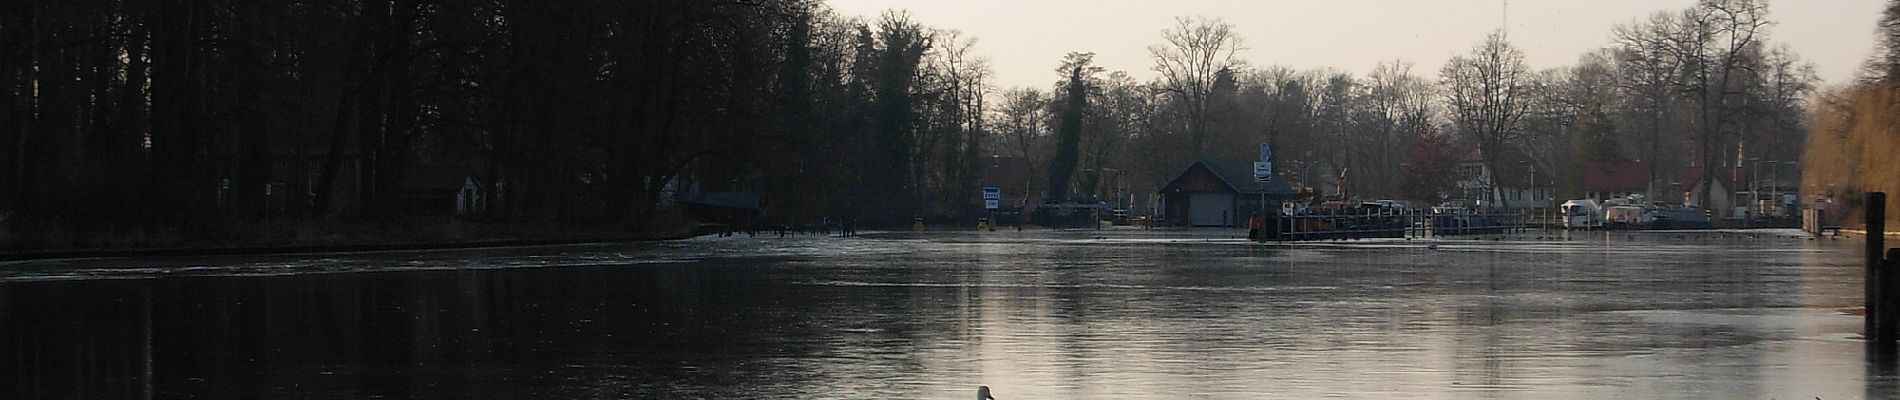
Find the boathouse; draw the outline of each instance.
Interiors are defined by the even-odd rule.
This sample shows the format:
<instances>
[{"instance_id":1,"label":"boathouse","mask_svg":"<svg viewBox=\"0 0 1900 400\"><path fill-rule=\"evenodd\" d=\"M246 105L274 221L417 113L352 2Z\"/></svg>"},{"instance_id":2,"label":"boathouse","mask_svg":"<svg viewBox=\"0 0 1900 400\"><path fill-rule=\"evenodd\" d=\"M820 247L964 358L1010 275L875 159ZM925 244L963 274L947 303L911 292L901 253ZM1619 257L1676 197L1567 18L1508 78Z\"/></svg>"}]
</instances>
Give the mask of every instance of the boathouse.
<instances>
[{"instance_id":1,"label":"boathouse","mask_svg":"<svg viewBox=\"0 0 1900 400\"><path fill-rule=\"evenodd\" d=\"M1221 226L1244 227L1254 212L1279 212L1282 202L1295 194L1292 188L1282 180L1277 179L1264 183L1258 182L1252 177L1252 162L1196 161L1188 166L1175 178L1162 187L1159 192L1163 202L1163 218L1166 224L1177 226Z\"/></svg>"}]
</instances>

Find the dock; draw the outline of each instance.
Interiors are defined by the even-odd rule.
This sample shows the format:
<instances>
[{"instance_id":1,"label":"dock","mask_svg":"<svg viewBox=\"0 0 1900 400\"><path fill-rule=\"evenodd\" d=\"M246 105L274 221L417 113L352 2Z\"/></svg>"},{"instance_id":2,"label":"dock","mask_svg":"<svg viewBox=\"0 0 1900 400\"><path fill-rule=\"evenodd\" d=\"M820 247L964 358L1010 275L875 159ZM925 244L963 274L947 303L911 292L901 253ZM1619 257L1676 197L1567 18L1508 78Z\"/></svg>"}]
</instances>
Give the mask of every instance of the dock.
<instances>
[{"instance_id":1,"label":"dock","mask_svg":"<svg viewBox=\"0 0 1900 400\"><path fill-rule=\"evenodd\" d=\"M1271 242L1363 239L1384 238L1419 238L1514 233L1524 231L1532 225L1530 219L1526 214L1512 213L1423 212L1390 214L1325 214L1281 216L1270 219L1256 241Z\"/></svg>"}]
</instances>

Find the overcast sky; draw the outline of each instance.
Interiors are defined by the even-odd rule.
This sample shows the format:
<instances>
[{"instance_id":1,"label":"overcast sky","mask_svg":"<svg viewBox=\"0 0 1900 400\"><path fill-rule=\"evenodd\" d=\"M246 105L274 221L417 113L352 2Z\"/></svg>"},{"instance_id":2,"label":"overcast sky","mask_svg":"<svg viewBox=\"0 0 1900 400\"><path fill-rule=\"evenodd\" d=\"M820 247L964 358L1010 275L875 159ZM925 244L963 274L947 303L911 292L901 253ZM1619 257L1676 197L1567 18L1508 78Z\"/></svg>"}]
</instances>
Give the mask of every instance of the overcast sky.
<instances>
[{"instance_id":1,"label":"overcast sky","mask_svg":"<svg viewBox=\"0 0 1900 400\"><path fill-rule=\"evenodd\" d=\"M1283 65L1301 69L1332 67L1363 76L1383 60L1401 59L1414 64L1413 74L1436 79L1439 67L1451 56L1467 52L1489 32L1508 23L1510 40L1524 50L1531 68L1541 69L1574 64L1582 54L1610 44L1612 27L1663 10L1680 10L1693 4L1694 0L1509 0L1484 0L895 0L827 0L833 8L843 15L874 17L886 10L908 10L915 20L935 28L960 30L978 39L974 52L990 60L998 87L1029 86L1048 87L1061 77L1054 71L1064 54L1073 51L1096 52L1096 62L1110 70L1123 70L1144 81L1153 77L1147 46L1160 42L1160 31L1174 25L1173 17L1198 15L1223 18L1235 24L1247 43L1240 57L1255 66ZM1813 65L1828 85L1848 82L1871 53L1881 0L1781 0L1770 4L1771 42L1785 43Z\"/></svg>"}]
</instances>

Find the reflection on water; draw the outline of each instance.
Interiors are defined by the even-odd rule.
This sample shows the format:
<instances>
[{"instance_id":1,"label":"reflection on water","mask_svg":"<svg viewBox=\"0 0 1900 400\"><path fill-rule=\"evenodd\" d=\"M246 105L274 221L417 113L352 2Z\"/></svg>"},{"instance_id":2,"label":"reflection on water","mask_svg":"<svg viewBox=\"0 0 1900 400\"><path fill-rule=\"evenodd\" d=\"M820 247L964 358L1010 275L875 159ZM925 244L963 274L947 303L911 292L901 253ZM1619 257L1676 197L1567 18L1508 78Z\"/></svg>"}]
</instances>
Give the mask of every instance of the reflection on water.
<instances>
[{"instance_id":1,"label":"reflection on water","mask_svg":"<svg viewBox=\"0 0 1900 400\"><path fill-rule=\"evenodd\" d=\"M1859 337L1860 265L1855 243L1800 240L1772 234L1589 234L1438 241L1391 241L1264 245L1229 239L1235 232L1083 231L889 234L860 238L727 238L627 245L199 259L65 261L0 264L0 364L0 398L224 397L323 398L968 398L980 383L994 388L998 398L1256 398L1260 397L1583 398L1889 398L1896 380L1890 367L1869 364Z\"/></svg>"}]
</instances>

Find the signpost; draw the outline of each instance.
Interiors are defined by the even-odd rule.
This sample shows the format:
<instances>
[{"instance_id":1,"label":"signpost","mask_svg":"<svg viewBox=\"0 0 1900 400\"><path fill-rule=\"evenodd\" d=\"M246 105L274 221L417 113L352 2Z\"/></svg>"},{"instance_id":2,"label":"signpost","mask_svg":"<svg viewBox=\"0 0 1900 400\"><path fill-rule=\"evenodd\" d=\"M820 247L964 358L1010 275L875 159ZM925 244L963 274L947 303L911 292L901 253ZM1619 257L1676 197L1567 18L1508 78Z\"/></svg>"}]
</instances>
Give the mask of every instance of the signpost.
<instances>
[{"instance_id":1,"label":"signpost","mask_svg":"<svg viewBox=\"0 0 1900 400\"><path fill-rule=\"evenodd\" d=\"M999 209L1001 196L1000 187L982 187L982 193L984 204L984 208L988 211L989 217L984 219L979 225L979 230L989 230L993 231L995 210Z\"/></svg>"},{"instance_id":2,"label":"signpost","mask_svg":"<svg viewBox=\"0 0 1900 400\"><path fill-rule=\"evenodd\" d=\"M1272 173L1271 154L1270 144L1261 144L1259 149L1259 160L1253 164L1253 174L1257 182L1267 182L1271 180Z\"/></svg>"},{"instance_id":3,"label":"signpost","mask_svg":"<svg viewBox=\"0 0 1900 400\"><path fill-rule=\"evenodd\" d=\"M1277 230L1278 224L1277 213L1273 213L1273 209L1269 211L1266 190L1266 184L1272 180L1271 150L1270 145L1264 143L1259 146L1259 160L1253 163L1253 174L1256 181L1261 187L1259 215L1275 215L1274 219L1270 220ZM1258 240L1262 238L1256 231L1250 239ZM1259 226L1250 226L1250 228L1259 229Z\"/></svg>"}]
</instances>

